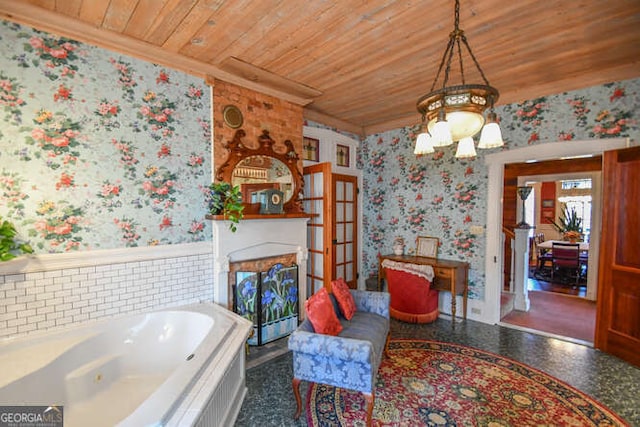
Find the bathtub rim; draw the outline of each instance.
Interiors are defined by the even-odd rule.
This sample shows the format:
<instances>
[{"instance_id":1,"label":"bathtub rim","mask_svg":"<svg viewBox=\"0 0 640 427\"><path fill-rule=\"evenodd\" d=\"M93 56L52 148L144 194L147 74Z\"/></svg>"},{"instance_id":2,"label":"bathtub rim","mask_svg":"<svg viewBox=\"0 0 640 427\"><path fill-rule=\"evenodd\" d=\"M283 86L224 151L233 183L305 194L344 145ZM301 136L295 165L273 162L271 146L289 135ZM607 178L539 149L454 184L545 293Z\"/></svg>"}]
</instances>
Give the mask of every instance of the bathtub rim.
<instances>
[{"instance_id":1,"label":"bathtub rim","mask_svg":"<svg viewBox=\"0 0 640 427\"><path fill-rule=\"evenodd\" d=\"M99 318L48 329L35 331L24 335L0 337L0 362L4 356L3 352L7 349L11 351L30 350L45 347L49 344L67 336L67 345L62 347L60 351L48 354L42 353L45 358L37 362L32 360L32 368L38 368L53 362L71 348L87 340L105 333L108 329L110 323L126 323L128 319L141 318L150 315L167 312L193 312L214 318L206 309L197 309L198 306L208 307L216 304L207 302L202 302L177 306L173 306L144 311L137 313L124 313L108 317ZM5 387L21 377L30 374L34 369L26 369L14 378L3 381L0 378L0 387ZM203 339L209 334L207 333Z\"/></svg>"},{"instance_id":2,"label":"bathtub rim","mask_svg":"<svg viewBox=\"0 0 640 427\"><path fill-rule=\"evenodd\" d=\"M168 312L194 312L213 318L213 325L193 351L207 356L186 365L182 363L131 413L121 420L119 425L139 425L134 414L139 414L146 423L153 417L152 424L156 421L162 425L169 423L174 419L191 418L195 421L205 408L209 397L221 380L223 372L210 369L212 365L227 363L219 366L228 366L238 352L231 354L230 350L243 347L252 329L252 322L215 303L209 301L176 306L164 307L138 313L130 313L73 324L51 330L43 330L24 335L0 338L0 349L11 348L23 349L35 345L46 344L68 334L76 340L75 345L84 340L100 334L110 327L109 322L126 322L127 319ZM228 328L219 340L211 343L213 328L224 326ZM63 351L50 357L46 363L50 363L65 353ZM207 378L206 386L198 385L204 374ZM168 398L170 404L159 409L156 402L167 403ZM242 387L242 399L246 393L246 387ZM179 391L167 393L166 390L172 388ZM185 373L191 374L185 382ZM4 385L9 386L13 380ZM244 357L242 361L244 370Z\"/></svg>"},{"instance_id":3,"label":"bathtub rim","mask_svg":"<svg viewBox=\"0 0 640 427\"><path fill-rule=\"evenodd\" d=\"M247 391L245 379L246 375L246 359L244 354L247 340L253 328L252 322L228 310L224 309L223 315L231 317L234 321L234 332L226 343L227 345L211 356L201 371L193 378L187 392L182 395L180 400L175 402L174 407L163 421L163 427L180 427L186 425L194 425L201 416L206 408L212 395L211 391L215 390L224 378L226 371L222 371L219 366L229 367L236 357L240 356L240 369L242 373L242 384L236 391L236 396L229 396L229 405L226 419L221 421L228 421L236 419ZM221 306L214 304L217 308L221 308Z\"/></svg>"},{"instance_id":4,"label":"bathtub rim","mask_svg":"<svg viewBox=\"0 0 640 427\"><path fill-rule=\"evenodd\" d=\"M129 426L149 425L149 418L156 418L158 425L166 426L175 425L193 425L205 409L211 395L223 378L225 371L216 368L230 365L237 352L237 348L243 348L253 326L252 322L240 316L213 302L205 302L174 307L170 310L199 312L214 318L214 329L221 320L229 326L221 340L222 346L215 345L205 337L202 344L197 347L194 352L203 352L207 356L193 365L189 364L180 366L132 413L117 425L122 427ZM173 403L165 409L160 417L157 403L169 400ZM185 372L190 374L187 383L183 382ZM242 391L242 400L246 392L246 385ZM244 370L244 356L242 361ZM149 412L155 416L149 416ZM205 382L201 380L206 377Z\"/></svg>"}]
</instances>

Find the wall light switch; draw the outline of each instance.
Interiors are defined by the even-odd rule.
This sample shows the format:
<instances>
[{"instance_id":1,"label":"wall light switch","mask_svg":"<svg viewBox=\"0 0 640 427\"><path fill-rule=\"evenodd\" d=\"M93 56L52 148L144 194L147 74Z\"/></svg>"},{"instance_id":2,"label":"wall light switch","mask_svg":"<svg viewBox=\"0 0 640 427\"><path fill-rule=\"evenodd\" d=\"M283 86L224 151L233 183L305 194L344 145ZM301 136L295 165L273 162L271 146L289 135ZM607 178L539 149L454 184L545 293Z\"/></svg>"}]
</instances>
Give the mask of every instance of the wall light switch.
<instances>
[{"instance_id":1,"label":"wall light switch","mask_svg":"<svg viewBox=\"0 0 640 427\"><path fill-rule=\"evenodd\" d=\"M482 226L470 226L469 230L471 234L473 234L479 236L484 234L484 227Z\"/></svg>"}]
</instances>

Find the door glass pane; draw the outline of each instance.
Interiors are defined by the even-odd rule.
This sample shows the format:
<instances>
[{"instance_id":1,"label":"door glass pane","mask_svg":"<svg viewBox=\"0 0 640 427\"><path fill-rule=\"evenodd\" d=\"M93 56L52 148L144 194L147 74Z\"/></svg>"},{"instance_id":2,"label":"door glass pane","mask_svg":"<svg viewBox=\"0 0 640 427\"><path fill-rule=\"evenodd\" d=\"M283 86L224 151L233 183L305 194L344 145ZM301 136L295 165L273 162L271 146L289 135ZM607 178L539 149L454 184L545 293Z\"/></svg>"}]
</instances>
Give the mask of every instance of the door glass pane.
<instances>
[{"instance_id":1,"label":"door glass pane","mask_svg":"<svg viewBox=\"0 0 640 427\"><path fill-rule=\"evenodd\" d=\"M314 262L314 268L313 275L322 278L323 276L323 258L322 254L315 253L313 254Z\"/></svg>"},{"instance_id":2,"label":"door glass pane","mask_svg":"<svg viewBox=\"0 0 640 427\"><path fill-rule=\"evenodd\" d=\"M354 220L353 216L354 204L352 203L346 203L345 206L345 221L353 222Z\"/></svg>"},{"instance_id":3,"label":"door glass pane","mask_svg":"<svg viewBox=\"0 0 640 427\"><path fill-rule=\"evenodd\" d=\"M354 261L353 260L353 244L350 243L345 245L345 261L350 262Z\"/></svg>"},{"instance_id":4,"label":"door glass pane","mask_svg":"<svg viewBox=\"0 0 640 427\"><path fill-rule=\"evenodd\" d=\"M354 200L355 197L354 196L355 192L354 191L355 187L353 183L348 183L350 182L346 183L346 196L345 200L351 201Z\"/></svg>"},{"instance_id":5,"label":"door glass pane","mask_svg":"<svg viewBox=\"0 0 640 427\"><path fill-rule=\"evenodd\" d=\"M322 173L315 173L317 174L313 174L313 182L312 197L317 197L322 195L323 193L323 182Z\"/></svg>"},{"instance_id":6,"label":"door glass pane","mask_svg":"<svg viewBox=\"0 0 640 427\"><path fill-rule=\"evenodd\" d=\"M312 249L315 249L321 252L323 251L324 244L323 243L323 228L321 227L313 227L314 231L314 248Z\"/></svg>"},{"instance_id":7,"label":"door glass pane","mask_svg":"<svg viewBox=\"0 0 640 427\"><path fill-rule=\"evenodd\" d=\"M344 261L344 245L336 245L335 249L336 255L336 262L339 263L343 263Z\"/></svg>"},{"instance_id":8,"label":"door glass pane","mask_svg":"<svg viewBox=\"0 0 640 427\"><path fill-rule=\"evenodd\" d=\"M303 210L308 213L310 213L311 203L309 200L303 200Z\"/></svg>"},{"instance_id":9,"label":"door glass pane","mask_svg":"<svg viewBox=\"0 0 640 427\"><path fill-rule=\"evenodd\" d=\"M340 265L336 267L336 278L345 277L345 270L343 265Z\"/></svg>"},{"instance_id":10,"label":"door glass pane","mask_svg":"<svg viewBox=\"0 0 640 427\"><path fill-rule=\"evenodd\" d=\"M312 203L314 204L314 209L312 213L320 215L318 217L314 217L313 219L314 223L321 224L324 222L323 213L323 201L321 200L316 200Z\"/></svg>"},{"instance_id":11,"label":"door glass pane","mask_svg":"<svg viewBox=\"0 0 640 427\"><path fill-rule=\"evenodd\" d=\"M322 280L320 280L316 279L314 282L315 292L318 292L324 285ZM312 295L307 295L310 296Z\"/></svg>"},{"instance_id":12,"label":"door glass pane","mask_svg":"<svg viewBox=\"0 0 640 427\"><path fill-rule=\"evenodd\" d=\"M308 243L308 248L313 250L317 252L322 252L323 248L322 239L322 228L318 227L308 227L309 236Z\"/></svg>"},{"instance_id":13,"label":"door glass pane","mask_svg":"<svg viewBox=\"0 0 640 427\"><path fill-rule=\"evenodd\" d=\"M344 183L342 182L336 182L335 187L336 185L336 192L335 196L337 201L343 201L345 196Z\"/></svg>"},{"instance_id":14,"label":"door glass pane","mask_svg":"<svg viewBox=\"0 0 640 427\"><path fill-rule=\"evenodd\" d=\"M344 228L344 224L336 224L336 235L334 236L338 243L339 242L344 242L345 238Z\"/></svg>"},{"instance_id":15,"label":"door glass pane","mask_svg":"<svg viewBox=\"0 0 640 427\"><path fill-rule=\"evenodd\" d=\"M337 202L335 205L336 213L336 221L340 222L344 222L344 203Z\"/></svg>"},{"instance_id":16,"label":"door glass pane","mask_svg":"<svg viewBox=\"0 0 640 427\"><path fill-rule=\"evenodd\" d=\"M353 270L353 264L351 263L345 265L345 280L348 281L354 280L355 278Z\"/></svg>"},{"instance_id":17,"label":"door glass pane","mask_svg":"<svg viewBox=\"0 0 640 427\"><path fill-rule=\"evenodd\" d=\"M354 224L352 223L347 223L345 224L346 228L345 240L347 241L351 241L355 240L354 237Z\"/></svg>"}]
</instances>

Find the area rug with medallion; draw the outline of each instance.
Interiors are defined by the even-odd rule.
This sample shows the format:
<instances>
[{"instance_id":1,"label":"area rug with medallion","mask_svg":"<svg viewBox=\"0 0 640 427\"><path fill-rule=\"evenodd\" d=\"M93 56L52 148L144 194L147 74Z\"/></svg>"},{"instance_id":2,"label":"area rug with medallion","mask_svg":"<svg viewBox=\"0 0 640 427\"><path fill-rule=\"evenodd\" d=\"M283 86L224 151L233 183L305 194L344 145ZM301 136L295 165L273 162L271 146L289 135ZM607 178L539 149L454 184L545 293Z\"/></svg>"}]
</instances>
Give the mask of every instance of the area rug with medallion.
<instances>
[{"instance_id":1,"label":"area rug with medallion","mask_svg":"<svg viewBox=\"0 0 640 427\"><path fill-rule=\"evenodd\" d=\"M388 355L382 361L377 378L373 419L373 426L538 426L628 426L621 418L601 404L571 386L540 371L508 358L469 347L444 342L407 340L391 340ZM361 393L320 384L312 384L308 389L306 409L308 424L314 426L361 426L365 424L364 399Z\"/></svg>"}]
</instances>

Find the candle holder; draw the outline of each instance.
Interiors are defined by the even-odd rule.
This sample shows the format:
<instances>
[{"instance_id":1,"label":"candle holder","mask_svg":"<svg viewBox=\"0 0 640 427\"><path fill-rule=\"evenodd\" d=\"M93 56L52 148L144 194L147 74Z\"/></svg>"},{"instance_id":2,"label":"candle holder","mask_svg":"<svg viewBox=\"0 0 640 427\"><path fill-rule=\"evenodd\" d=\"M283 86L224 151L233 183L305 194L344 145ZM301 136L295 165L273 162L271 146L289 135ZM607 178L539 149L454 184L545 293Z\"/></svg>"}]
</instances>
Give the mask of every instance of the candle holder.
<instances>
[{"instance_id":1,"label":"candle holder","mask_svg":"<svg viewBox=\"0 0 640 427\"><path fill-rule=\"evenodd\" d=\"M526 186L517 187L517 192L519 196L522 201L522 219L517 225L518 228L528 228L531 226L526 222L525 213L525 202L531 192L532 187Z\"/></svg>"}]
</instances>

